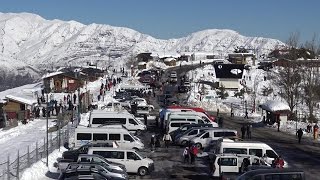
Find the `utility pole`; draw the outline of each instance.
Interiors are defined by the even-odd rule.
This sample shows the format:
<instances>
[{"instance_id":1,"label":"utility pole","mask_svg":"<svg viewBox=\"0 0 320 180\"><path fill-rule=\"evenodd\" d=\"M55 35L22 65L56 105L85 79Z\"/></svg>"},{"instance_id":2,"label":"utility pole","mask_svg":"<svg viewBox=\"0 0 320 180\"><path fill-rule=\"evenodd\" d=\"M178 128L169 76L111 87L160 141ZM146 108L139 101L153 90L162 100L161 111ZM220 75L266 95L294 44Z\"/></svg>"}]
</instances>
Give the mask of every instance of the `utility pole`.
<instances>
[{"instance_id":1,"label":"utility pole","mask_svg":"<svg viewBox=\"0 0 320 180\"><path fill-rule=\"evenodd\" d=\"M48 141L49 137L48 136L48 114L50 113L49 110L49 102L48 97L49 99L48 95L49 93L48 91L46 95L47 103L46 101L47 106L46 111L46 142L47 140L46 147L46 165L48 168L48 154L49 156L48 147L49 149Z\"/></svg>"}]
</instances>

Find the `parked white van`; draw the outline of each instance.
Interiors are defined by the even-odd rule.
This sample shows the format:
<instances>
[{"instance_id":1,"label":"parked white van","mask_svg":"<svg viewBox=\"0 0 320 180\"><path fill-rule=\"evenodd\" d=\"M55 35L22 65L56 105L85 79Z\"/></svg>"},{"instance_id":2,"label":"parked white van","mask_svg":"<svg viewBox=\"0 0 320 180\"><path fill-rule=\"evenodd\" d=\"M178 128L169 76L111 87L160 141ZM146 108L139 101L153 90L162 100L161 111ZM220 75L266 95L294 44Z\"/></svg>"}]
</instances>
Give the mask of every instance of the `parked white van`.
<instances>
[{"instance_id":1,"label":"parked white van","mask_svg":"<svg viewBox=\"0 0 320 180\"><path fill-rule=\"evenodd\" d=\"M239 154L254 155L260 157L264 157L262 156L266 155L265 160L268 164L272 164L272 161L279 156L270 146L266 144L261 142L245 141L240 141L236 142L221 142L220 149L220 153L228 153ZM287 167L287 163L285 161L284 167Z\"/></svg>"},{"instance_id":2,"label":"parked white van","mask_svg":"<svg viewBox=\"0 0 320 180\"><path fill-rule=\"evenodd\" d=\"M243 162L245 158L247 159L249 164L247 165L260 165L267 166L267 165L263 160L262 158L256 156L250 155L245 155L227 154L216 154L209 158L212 163L212 176L215 177L219 177L221 173L225 174L230 173L240 173L245 171L245 166Z\"/></svg>"},{"instance_id":3,"label":"parked white van","mask_svg":"<svg viewBox=\"0 0 320 180\"><path fill-rule=\"evenodd\" d=\"M168 119L167 123L168 123L173 120L178 119L180 120L180 117L183 117L183 119L191 119L192 121L195 120L199 124L212 124L213 127L219 127L217 123L215 122L210 121L210 120L204 113L198 112L171 112L168 117Z\"/></svg>"},{"instance_id":4,"label":"parked white van","mask_svg":"<svg viewBox=\"0 0 320 180\"><path fill-rule=\"evenodd\" d=\"M181 145L183 146L187 145L188 142L194 137L199 134L204 132L206 130L212 129L216 127L195 127L193 128L192 128L186 131L182 134L176 136L174 141L177 145Z\"/></svg>"},{"instance_id":5,"label":"parked white van","mask_svg":"<svg viewBox=\"0 0 320 180\"><path fill-rule=\"evenodd\" d=\"M149 173L154 170L154 163L152 159L144 157L138 154L136 151L132 150L123 149L115 148L95 147L90 147L88 151L88 154L97 154L102 156L108 160L112 162L119 163L123 164L125 166L128 173L136 173L140 175L141 176L143 176Z\"/></svg>"},{"instance_id":6,"label":"parked white van","mask_svg":"<svg viewBox=\"0 0 320 180\"><path fill-rule=\"evenodd\" d=\"M146 126L136 119L131 114L122 112L108 112L101 110L94 110L90 113L89 122L89 127L101 127L105 125L122 125L126 127L129 131L133 131L138 133L136 134L140 134L140 132L146 130Z\"/></svg>"},{"instance_id":7,"label":"parked white van","mask_svg":"<svg viewBox=\"0 0 320 180\"><path fill-rule=\"evenodd\" d=\"M144 149L144 145L141 140L137 137L131 134L128 130L123 128L120 125L119 127L115 126L108 126L96 128L92 127L80 127L79 125L79 127L75 129L75 147L80 147L90 142L103 143L108 143L112 144L114 141L120 148L133 149L138 149L136 150Z\"/></svg>"},{"instance_id":8,"label":"parked white van","mask_svg":"<svg viewBox=\"0 0 320 180\"><path fill-rule=\"evenodd\" d=\"M171 121L168 126L167 131L169 133L177 129L183 125L190 124L196 124L196 122L192 121L188 121L182 120L184 121Z\"/></svg>"},{"instance_id":9,"label":"parked white van","mask_svg":"<svg viewBox=\"0 0 320 180\"><path fill-rule=\"evenodd\" d=\"M217 128L215 129L209 129L204 131L203 133L199 134L190 140L192 144L196 144L196 145L199 149L203 147L207 147L213 139L214 140L222 138L220 137L231 138L237 138L237 131L235 130L225 129Z\"/></svg>"}]
</instances>

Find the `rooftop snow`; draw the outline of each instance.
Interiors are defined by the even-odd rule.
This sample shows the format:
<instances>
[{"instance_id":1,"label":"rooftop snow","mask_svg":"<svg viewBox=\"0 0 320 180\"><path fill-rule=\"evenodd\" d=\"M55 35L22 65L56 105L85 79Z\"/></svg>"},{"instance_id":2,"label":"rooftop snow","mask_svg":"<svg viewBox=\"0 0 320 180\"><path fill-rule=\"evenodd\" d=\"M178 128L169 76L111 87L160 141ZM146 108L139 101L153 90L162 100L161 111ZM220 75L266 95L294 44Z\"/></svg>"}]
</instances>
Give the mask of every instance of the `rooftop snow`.
<instances>
[{"instance_id":1,"label":"rooftop snow","mask_svg":"<svg viewBox=\"0 0 320 180\"><path fill-rule=\"evenodd\" d=\"M167 58L163 60L165 61L163 62L169 62L177 60L174 58Z\"/></svg>"},{"instance_id":2,"label":"rooftop snow","mask_svg":"<svg viewBox=\"0 0 320 180\"><path fill-rule=\"evenodd\" d=\"M262 109L273 112L280 111L285 111L290 110L290 106L289 108L288 104L278 101L277 101L269 100L271 101L266 101L266 102L260 105Z\"/></svg>"},{"instance_id":3,"label":"rooftop snow","mask_svg":"<svg viewBox=\"0 0 320 180\"><path fill-rule=\"evenodd\" d=\"M43 76L42 79L48 78L51 77L64 73L65 72L60 71L56 71L58 72L49 73Z\"/></svg>"},{"instance_id":4,"label":"rooftop snow","mask_svg":"<svg viewBox=\"0 0 320 180\"><path fill-rule=\"evenodd\" d=\"M37 100L30 98L26 97L28 96L22 97L20 97L12 95L7 95L6 98L12 100L23 103L28 105L32 105L37 103Z\"/></svg>"}]
</instances>

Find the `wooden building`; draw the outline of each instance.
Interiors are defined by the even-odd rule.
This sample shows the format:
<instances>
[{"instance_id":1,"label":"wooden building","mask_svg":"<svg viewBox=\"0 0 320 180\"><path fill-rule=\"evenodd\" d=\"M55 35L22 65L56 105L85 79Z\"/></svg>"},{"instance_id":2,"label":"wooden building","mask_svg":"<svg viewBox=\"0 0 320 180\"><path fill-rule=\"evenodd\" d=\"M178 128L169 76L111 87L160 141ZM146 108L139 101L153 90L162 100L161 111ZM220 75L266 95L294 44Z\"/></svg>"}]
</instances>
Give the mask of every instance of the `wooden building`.
<instances>
[{"instance_id":1,"label":"wooden building","mask_svg":"<svg viewBox=\"0 0 320 180\"><path fill-rule=\"evenodd\" d=\"M286 123L288 118L288 115L292 114L288 105L282 102L278 101L266 101L266 102L258 106L261 108L266 111L266 115L262 114L265 118L265 121L269 124L279 123L282 125ZM261 112L263 113L263 111Z\"/></svg>"},{"instance_id":2,"label":"wooden building","mask_svg":"<svg viewBox=\"0 0 320 180\"><path fill-rule=\"evenodd\" d=\"M4 105L3 110L7 117L8 122L7 122L9 126L15 126L19 125L16 123L19 121L26 120L24 119L29 120L31 117L31 111L37 103L38 102L34 99L22 97L15 96L11 95L7 95L6 98L6 102Z\"/></svg>"},{"instance_id":3,"label":"wooden building","mask_svg":"<svg viewBox=\"0 0 320 180\"><path fill-rule=\"evenodd\" d=\"M141 53L137 55L136 58L137 62L148 62L154 59L153 58L151 55L153 53Z\"/></svg>"},{"instance_id":4,"label":"wooden building","mask_svg":"<svg viewBox=\"0 0 320 180\"><path fill-rule=\"evenodd\" d=\"M228 54L228 61L234 64L248 64L248 61L252 61L253 63L251 64L255 65L255 60L256 58L254 54L252 53L232 53Z\"/></svg>"},{"instance_id":5,"label":"wooden building","mask_svg":"<svg viewBox=\"0 0 320 180\"><path fill-rule=\"evenodd\" d=\"M87 75L88 80L91 82L96 81L99 77L103 77L104 76L104 72L103 70L96 67L85 67L81 69L81 72Z\"/></svg>"},{"instance_id":6,"label":"wooden building","mask_svg":"<svg viewBox=\"0 0 320 180\"><path fill-rule=\"evenodd\" d=\"M83 86L84 82L87 78L87 76L83 73L75 72L71 71L65 72L60 71L58 72L50 73L42 77L45 91L48 92L60 93L63 92L71 93Z\"/></svg>"},{"instance_id":7,"label":"wooden building","mask_svg":"<svg viewBox=\"0 0 320 180\"><path fill-rule=\"evenodd\" d=\"M176 59L174 58L166 58L165 57L164 62L167 66L176 66Z\"/></svg>"}]
</instances>

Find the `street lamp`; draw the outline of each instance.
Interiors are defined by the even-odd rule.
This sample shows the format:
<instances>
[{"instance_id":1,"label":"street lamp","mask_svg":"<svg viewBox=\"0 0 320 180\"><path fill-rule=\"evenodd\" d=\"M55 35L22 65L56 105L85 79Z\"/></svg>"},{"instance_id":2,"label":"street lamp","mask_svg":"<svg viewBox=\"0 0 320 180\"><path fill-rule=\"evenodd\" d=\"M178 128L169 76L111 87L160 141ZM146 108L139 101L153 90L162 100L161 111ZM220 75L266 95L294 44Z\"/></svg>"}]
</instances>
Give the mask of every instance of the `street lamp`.
<instances>
[{"instance_id":1,"label":"street lamp","mask_svg":"<svg viewBox=\"0 0 320 180\"><path fill-rule=\"evenodd\" d=\"M46 165L48 168L48 157L49 153L48 150L49 146L48 143L49 145L48 138L49 140L48 133L48 122L49 106L49 95L48 97L49 92L47 92L46 95L46 106L47 104L46 111L46 143L47 141L46 146Z\"/></svg>"}]
</instances>

